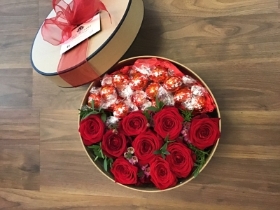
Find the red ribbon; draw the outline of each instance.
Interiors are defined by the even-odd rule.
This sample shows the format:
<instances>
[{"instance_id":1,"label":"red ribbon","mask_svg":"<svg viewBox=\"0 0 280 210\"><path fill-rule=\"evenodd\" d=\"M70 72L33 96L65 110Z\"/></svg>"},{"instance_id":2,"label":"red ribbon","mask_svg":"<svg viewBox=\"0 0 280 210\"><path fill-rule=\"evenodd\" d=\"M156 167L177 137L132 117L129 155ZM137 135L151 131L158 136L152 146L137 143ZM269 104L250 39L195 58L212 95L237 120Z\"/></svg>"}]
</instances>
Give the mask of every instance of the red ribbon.
<instances>
[{"instance_id":1,"label":"red ribbon","mask_svg":"<svg viewBox=\"0 0 280 210\"><path fill-rule=\"evenodd\" d=\"M74 0L69 4L62 0L52 0L52 5L55 12L56 16L45 20L42 26L41 31L43 39L51 44L56 46L61 44L67 40L71 37L72 30L81 24L86 22L94 16L99 12L103 10L108 12L104 4L99 0ZM86 61L87 55L88 39L87 39L74 48L63 54L60 60L57 71L61 78L73 87L78 86L83 84L87 81L96 79L98 75L94 70L92 66ZM78 66L74 69L78 71L71 74L70 72L66 73L64 71L73 67Z\"/></svg>"},{"instance_id":2,"label":"red ribbon","mask_svg":"<svg viewBox=\"0 0 280 210\"><path fill-rule=\"evenodd\" d=\"M56 16L49 19L46 19L42 26L41 32L44 40L54 45L58 45L64 42L71 37L71 33L74 28L81 24L86 22L100 11L104 10L107 11L105 5L99 0L74 0L68 4L63 0L52 0L52 5L55 12Z\"/></svg>"}]
</instances>

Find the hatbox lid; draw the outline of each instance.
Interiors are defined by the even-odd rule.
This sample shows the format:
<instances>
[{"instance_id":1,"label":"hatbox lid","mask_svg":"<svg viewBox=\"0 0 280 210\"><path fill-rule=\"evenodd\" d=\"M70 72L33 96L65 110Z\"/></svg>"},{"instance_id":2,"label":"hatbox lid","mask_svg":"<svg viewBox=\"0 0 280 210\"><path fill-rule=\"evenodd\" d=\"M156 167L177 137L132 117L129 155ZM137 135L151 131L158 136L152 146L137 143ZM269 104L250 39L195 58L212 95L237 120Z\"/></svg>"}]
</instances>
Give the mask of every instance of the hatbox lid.
<instances>
[{"instance_id":1,"label":"hatbox lid","mask_svg":"<svg viewBox=\"0 0 280 210\"><path fill-rule=\"evenodd\" d=\"M60 53L61 45L55 46L43 40L40 28L34 40L31 51L31 62L34 70L46 77L61 87L74 87L83 85L92 81L112 67L123 55L131 45L137 35L142 23L144 12L144 8L142 0L121 0L117 1L107 0L102 0L107 9L110 14L110 16L104 11L101 12L101 31L89 38L86 53L86 60L77 58L74 64L69 65L62 69L57 70L62 57ZM53 9L47 18L50 18L56 16ZM76 49L74 48L69 51L73 51Z\"/></svg>"}]
</instances>

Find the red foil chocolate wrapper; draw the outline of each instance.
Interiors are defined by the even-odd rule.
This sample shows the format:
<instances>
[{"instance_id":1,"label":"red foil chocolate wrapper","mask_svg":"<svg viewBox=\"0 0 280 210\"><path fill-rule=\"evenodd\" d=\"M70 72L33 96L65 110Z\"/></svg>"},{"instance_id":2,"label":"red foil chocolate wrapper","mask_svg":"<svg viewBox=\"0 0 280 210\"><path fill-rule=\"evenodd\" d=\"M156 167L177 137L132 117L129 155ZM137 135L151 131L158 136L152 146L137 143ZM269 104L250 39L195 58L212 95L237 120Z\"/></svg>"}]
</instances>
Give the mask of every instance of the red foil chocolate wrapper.
<instances>
[{"instance_id":1,"label":"red foil chocolate wrapper","mask_svg":"<svg viewBox=\"0 0 280 210\"><path fill-rule=\"evenodd\" d=\"M102 98L104 101L108 101L113 100L117 98L117 93L115 87L111 86L103 86L100 91L100 94Z\"/></svg>"},{"instance_id":2,"label":"red foil chocolate wrapper","mask_svg":"<svg viewBox=\"0 0 280 210\"><path fill-rule=\"evenodd\" d=\"M102 78L101 82L101 86L112 86L113 84L113 79L112 75L107 75L107 74Z\"/></svg>"},{"instance_id":3,"label":"red foil chocolate wrapper","mask_svg":"<svg viewBox=\"0 0 280 210\"><path fill-rule=\"evenodd\" d=\"M88 106L92 107L92 103L94 100L94 106L95 108L99 108L101 106L102 102L102 101L100 93L100 89L102 88L98 88L95 87L91 88L89 97L88 98Z\"/></svg>"},{"instance_id":4,"label":"red foil chocolate wrapper","mask_svg":"<svg viewBox=\"0 0 280 210\"><path fill-rule=\"evenodd\" d=\"M148 99L147 98L147 94L143 91L135 91L132 96L132 101L137 107L141 107Z\"/></svg>"},{"instance_id":5,"label":"red foil chocolate wrapper","mask_svg":"<svg viewBox=\"0 0 280 210\"><path fill-rule=\"evenodd\" d=\"M115 104L113 108L113 115L117 118L122 118L127 115L129 111L129 106L128 108L127 104L122 101L122 102Z\"/></svg>"},{"instance_id":6,"label":"red foil chocolate wrapper","mask_svg":"<svg viewBox=\"0 0 280 210\"><path fill-rule=\"evenodd\" d=\"M169 78L164 82L164 88L168 91L173 92L181 88L183 84L182 77L177 76L173 76Z\"/></svg>"},{"instance_id":7,"label":"red foil chocolate wrapper","mask_svg":"<svg viewBox=\"0 0 280 210\"><path fill-rule=\"evenodd\" d=\"M149 79L150 78L153 82L157 83L161 83L165 82L168 78L168 73L167 69L161 67L157 67L151 71Z\"/></svg>"},{"instance_id":8,"label":"red foil chocolate wrapper","mask_svg":"<svg viewBox=\"0 0 280 210\"><path fill-rule=\"evenodd\" d=\"M146 87L148 83L148 79L147 75L142 74L138 72L139 73L137 73L131 78L130 83L132 89L135 90L142 90Z\"/></svg>"},{"instance_id":9,"label":"red foil chocolate wrapper","mask_svg":"<svg viewBox=\"0 0 280 210\"><path fill-rule=\"evenodd\" d=\"M100 94L95 94L91 93L89 96L88 101L88 106L92 107L92 103L94 100L94 106L95 108L99 108L101 106L101 102L102 103Z\"/></svg>"},{"instance_id":10,"label":"red foil chocolate wrapper","mask_svg":"<svg viewBox=\"0 0 280 210\"><path fill-rule=\"evenodd\" d=\"M131 87L130 85L123 85L125 86L121 86L118 90L118 92L119 96L125 99L128 98L130 98L134 92Z\"/></svg>"},{"instance_id":11,"label":"red foil chocolate wrapper","mask_svg":"<svg viewBox=\"0 0 280 210\"><path fill-rule=\"evenodd\" d=\"M158 95L158 99L164 103L166 105L170 106L174 106L175 103L174 98L174 97L171 92L167 91L164 87L160 87L159 90Z\"/></svg>"},{"instance_id":12,"label":"red foil chocolate wrapper","mask_svg":"<svg viewBox=\"0 0 280 210\"><path fill-rule=\"evenodd\" d=\"M127 75L120 73L116 73L118 74L114 74L112 77L112 80L113 86L117 88L121 88L127 85L128 85L129 81L129 79L128 75Z\"/></svg>"},{"instance_id":13,"label":"red foil chocolate wrapper","mask_svg":"<svg viewBox=\"0 0 280 210\"><path fill-rule=\"evenodd\" d=\"M181 103L187 101L189 101L191 99L192 95L192 94L191 90L187 87L184 87L178 90L174 93L174 101L177 102Z\"/></svg>"},{"instance_id":14,"label":"red foil chocolate wrapper","mask_svg":"<svg viewBox=\"0 0 280 210\"><path fill-rule=\"evenodd\" d=\"M155 83L150 83L146 89L145 91L147 95L148 98L151 99L155 99L157 97L160 86L159 83L157 83L153 82Z\"/></svg>"},{"instance_id":15,"label":"red foil chocolate wrapper","mask_svg":"<svg viewBox=\"0 0 280 210\"><path fill-rule=\"evenodd\" d=\"M139 59L131 66L125 66L110 75L105 75L101 80L101 88L92 88L91 93L88 99L88 104L90 107L90 102L94 100L96 106L113 112L114 118L111 119L112 123L115 119L120 119L130 112L139 110L143 111L149 107L156 106L156 98L168 106L175 106L181 109L185 109L202 113L207 112L211 112L216 108L212 98L206 89L196 80L189 75L183 75L178 68L168 61L154 58L150 59Z\"/></svg>"}]
</instances>

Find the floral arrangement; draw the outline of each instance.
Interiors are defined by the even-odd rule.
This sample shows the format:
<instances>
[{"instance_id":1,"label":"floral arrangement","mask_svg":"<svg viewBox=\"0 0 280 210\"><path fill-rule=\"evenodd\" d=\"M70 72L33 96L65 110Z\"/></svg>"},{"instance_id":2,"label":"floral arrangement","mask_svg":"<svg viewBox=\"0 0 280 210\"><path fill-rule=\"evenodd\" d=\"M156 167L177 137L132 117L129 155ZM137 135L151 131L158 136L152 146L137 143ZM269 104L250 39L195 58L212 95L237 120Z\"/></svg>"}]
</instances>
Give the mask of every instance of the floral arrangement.
<instances>
[{"instance_id":1,"label":"floral arrangement","mask_svg":"<svg viewBox=\"0 0 280 210\"><path fill-rule=\"evenodd\" d=\"M196 79L189 75L184 75L177 67L167 60L153 58L136 60L133 65L126 66L100 79L100 84L91 88L87 99L88 103L80 109L80 124L79 131L84 145L95 157L94 161L101 161L105 170L112 174L116 182L126 185L143 186L154 186L161 190L172 187L185 178L192 176L196 177L205 163L212 147L220 137L219 119L215 113L216 104L206 88Z\"/></svg>"}]
</instances>

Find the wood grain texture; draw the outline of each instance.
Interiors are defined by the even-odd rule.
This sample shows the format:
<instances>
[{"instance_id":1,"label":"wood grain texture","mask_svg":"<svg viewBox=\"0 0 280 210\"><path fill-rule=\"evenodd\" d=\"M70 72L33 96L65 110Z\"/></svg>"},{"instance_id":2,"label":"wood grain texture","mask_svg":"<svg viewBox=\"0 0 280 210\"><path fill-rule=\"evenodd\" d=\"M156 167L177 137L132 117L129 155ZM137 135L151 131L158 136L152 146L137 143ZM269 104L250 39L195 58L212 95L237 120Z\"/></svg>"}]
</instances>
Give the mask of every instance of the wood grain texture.
<instances>
[{"instance_id":1,"label":"wood grain texture","mask_svg":"<svg viewBox=\"0 0 280 210\"><path fill-rule=\"evenodd\" d=\"M77 125L77 121L78 115L77 110L63 110L43 109L40 114L40 142L41 150L64 150L79 151L83 151L82 144L78 141L79 135Z\"/></svg>"},{"instance_id":2,"label":"wood grain texture","mask_svg":"<svg viewBox=\"0 0 280 210\"><path fill-rule=\"evenodd\" d=\"M39 111L30 109L0 109L0 137L1 137L0 141L3 141L2 145L10 145L8 146L17 145L39 145L39 137L40 133L39 126Z\"/></svg>"},{"instance_id":3,"label":"wood grain texture","mask_svg":"<svg viewBox=\"0 0 280 210\"><path fill-rule=\"evenodd\" d=\"M0 108L32 108L32 71L29 67L29 69L0 69ZM2 55L4 54L3 52Z\"/></svg>"},{"instance_id":4,"label":"wood grain texture","mask_svg":"<svg viewBox=\"0 0 280 210\"><path fill-rule=\"evenodd\" d=\"M71 110L78 110L80 106L82 97L84 96L85 92L87 89L88 85L80 86L82 87L72 88L61 88L57 86L53 85L53 84L50 80L46 79L41 75L34 71L33 74L33 86L32 90L33 92L32 103L32 107L40 109L44 108L49 109L57 109L64 110L62 109Z\"/></svg>"},{"instance_id":5,"label":"wood grain texture","mask_svg":"<svg viewBox=\"0 0 280 210\"><path fill-rule=\"evenodd\" d=\"M31 45L32 43L38 27L38 0L23 0L19 1L15 0L10 1L2 0L0 3L0 44L1 48L0 59L0 68L30 68L30 64L29 57Z\"/></svg>"},{"instance_id":6,"label":"wood grain texture","mask_svg":"<svg viewBox=\"0 0 280 210\"><path fill-rule=\"evenodd\" d=\"M104 177L92 164L85 153L78 137L77 126L78 108L88 85L72 89L63 89L56 86L31 69L29 55L32 42L39 27L51 9L51 1L43 0L1 0L0 5L0 171L0 209L107 209L132 209L141 210L145 209L230 210L278 210L280 203L280 122L280 88L279 84L280 72L280 41L279 0L167 0L163 1L153 0L143 0L145 5L145 16L142 26L134 43L123 58L140 55L153 55L164 56L177 61L189 67L199 75L208 85L217 99L222 117L222 135L220 143L213 158L205 169L196 179L181 187L171 191L147 194L126 189Z\"/></svg>"},{"instance_id":7,"label":"wood grain texture","mask_svg":"<svg viewBox=\"0 0 280 210\"><path fill-rule=\"evenodd\" d=\"M35 146L35 145L30 146L30 145L12 145L7 146L1 142L0 155L0 179L1 187L16 189L33 190L39 191L40 185L40 172L39 145Z\"/></svg>"}]
</instances>

